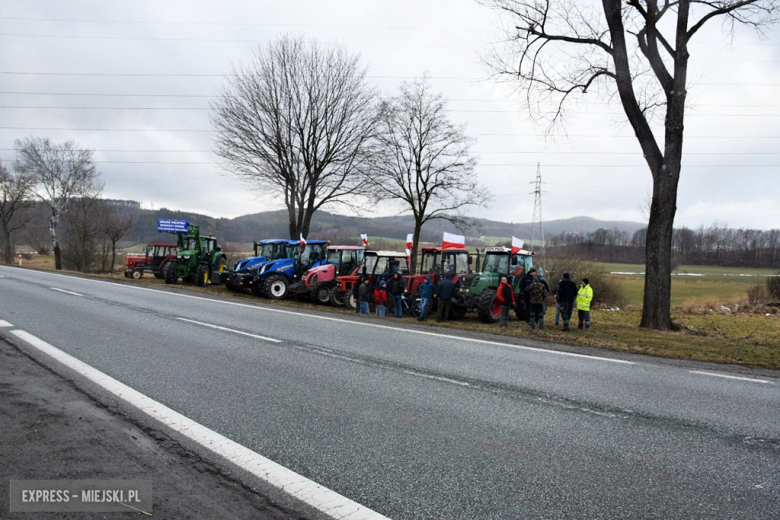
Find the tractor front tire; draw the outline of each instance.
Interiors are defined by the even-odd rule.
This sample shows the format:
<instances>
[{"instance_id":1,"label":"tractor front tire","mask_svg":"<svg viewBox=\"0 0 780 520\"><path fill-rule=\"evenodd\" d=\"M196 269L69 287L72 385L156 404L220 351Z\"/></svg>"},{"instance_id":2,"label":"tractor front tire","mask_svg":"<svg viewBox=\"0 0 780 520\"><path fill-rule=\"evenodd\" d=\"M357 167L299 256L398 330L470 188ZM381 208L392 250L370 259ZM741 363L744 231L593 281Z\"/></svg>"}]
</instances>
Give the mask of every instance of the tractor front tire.
<instances>
[{"instance_id":1,"label":"tractor front tire","mask_svg":"<svg viewBox=\"0 0 780 520\"><path fill-rule=\"evenodd\" d=\"M288 295L289 283L285 277L281 275L272 275L265 281L264 288L265 296L270 299L277 300L283 299Z\"/></svg>"},{"instance_id":2,"label":"tractor front tire","mask_svg":"<svg viewBox=\"0 0 780 520\"><path fill-rule=\"evenodd\" d=\"M421 318L421 292L419 289L414 291L410 298L410 311L412 315L417 318ZM429 302L429 307L426 314L429 314L431 309L430 308L432 302Z\"/></svg>"},{"instance_id":3,"label":"tractor front tire","mask_svg":"<svg viewBox=\"0 0 780 520\"><path fill-rule=\"evenodd\" d=\"M176 274L175 264L172 262L167 262L163 270L163 276L166 284L176 284L178 278Z\"/></svg>"},{"instance_id":4,"label":"tractor front tire","mask_svg":"<svg viewBox=\"0 0 780 520\"><path fill-rule=\"evenodd\" d=\"M206 286L210 278L210 267L206 264L200 264L197 269L195 280L195 284L200 287Z\"/></svg>"},{"instance_id":5,"label":"tractor front tire","mask_svg":"<svg viewBox=\"0 0 780 520\"><path fill-rule=\"evenodd\" d=\"M459 305L454 303L452 303L450 307L449 315L449 319L456 320L463 319L466 314L468 309L464 306Z\"/></svg>"},{"instance_id":6,"label":"tractor front tire","mask_svg":"<svg viewBox=\"0 0 780 520\"><path fill-rule=\"evenodd\" d=\"M124 275L127 278L131 278L131 273L129 271L125 270Z\"/></svg>"},{"instance_id":7,"label":"tractor front tire","mask_svg":"<svg viewBox=\"0 0 780 520\"><path fill-rule=\"evenodd\" d=\"M358 300L351 291L350 291L346 299L346 305L348 309L353 310L353 311L357 309L359 304Z\"/></svg>"},{"instance_id":8,"label":"tractor front tire","mask_svg":"<svg viewBox=\"0 0 780 520\"><path fill-rule=\"evenodd\" d=\"M334 288L332 282L320 282L315 288L314 295L314 299L315 303L322 305L329 305L331 301L331 294Z\"/></svg>"},{"instance_id":9,"label":"tractor front tire","mask_svg":"<svg viewBox=\"0 0 780 520\"><path fill-rule=\"evenodd\" d=\"M497 299L497 294L495 290L491 289L484 289L478 298L477 305L477 310L480 320L485 323L495 323L499 321L501 311L500 304Z\"/></svg>"},{"instance_id":10,"label":"tractor front tire","mask_svg":"<svg viewBox=\"0 0 780 520\"><path fill-rule=\"evenodd\" d=\"M132 279L139 279L143 277L143 270L141 269L134 269L132 273Z\"/></svg>"},{"instance_id":11,"label":"tractor front tire","mask_svg":"<svg viewBox=\"0 0 780 520\"><path fill-rule=\"evenodd\" d=\"M334 289L331 291L330 300L331 305L338 307L345 307L349 298L348 294L342 291L338 291Z\"/></svg>"}]
</instances>

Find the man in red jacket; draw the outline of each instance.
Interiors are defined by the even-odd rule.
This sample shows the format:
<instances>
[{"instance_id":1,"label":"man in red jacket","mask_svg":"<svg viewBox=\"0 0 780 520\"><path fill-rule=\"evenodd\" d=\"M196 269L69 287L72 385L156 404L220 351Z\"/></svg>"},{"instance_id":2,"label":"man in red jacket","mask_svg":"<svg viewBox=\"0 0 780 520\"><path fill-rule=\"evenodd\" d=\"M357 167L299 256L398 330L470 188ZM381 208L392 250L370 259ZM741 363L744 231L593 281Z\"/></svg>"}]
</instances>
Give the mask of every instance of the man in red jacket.
<instances>
[{"instance_id":1,"label":"man in red jacket","mask_svg":"<svg viewBox=\"0 0 780 520\"><path fill-rule=\"evenodd\" d=\"M515 304L515 299L514 292L511 285L508 284L506 277L502 277L497 292L497 298L501 306L500 327L508 327L508 319L510 310Z\"/></svg>"}]
</instances>

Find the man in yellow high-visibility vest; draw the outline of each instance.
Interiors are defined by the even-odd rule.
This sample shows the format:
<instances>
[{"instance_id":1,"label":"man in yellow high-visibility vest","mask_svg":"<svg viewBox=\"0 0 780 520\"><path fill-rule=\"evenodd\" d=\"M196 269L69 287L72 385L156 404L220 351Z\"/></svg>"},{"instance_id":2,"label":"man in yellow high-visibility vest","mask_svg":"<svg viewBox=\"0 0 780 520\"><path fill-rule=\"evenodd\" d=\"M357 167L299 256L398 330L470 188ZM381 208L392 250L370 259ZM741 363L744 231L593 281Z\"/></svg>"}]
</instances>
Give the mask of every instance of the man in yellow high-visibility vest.
<instances>
[{"instance_id":1,"label":"man in yellow high-visibility vest","mask_svg":"<svg viewBox=\"0 0 780 520\"><path fill-rule=\"evenodd\" d=\"M576 302L577 304L579 324L577 328L588 330L591 325L590 310L591 302L593 298L593 291L589 284L589 278L583 278L581 284L580 289L579 289Z\"/></svg>"}]
</instances>

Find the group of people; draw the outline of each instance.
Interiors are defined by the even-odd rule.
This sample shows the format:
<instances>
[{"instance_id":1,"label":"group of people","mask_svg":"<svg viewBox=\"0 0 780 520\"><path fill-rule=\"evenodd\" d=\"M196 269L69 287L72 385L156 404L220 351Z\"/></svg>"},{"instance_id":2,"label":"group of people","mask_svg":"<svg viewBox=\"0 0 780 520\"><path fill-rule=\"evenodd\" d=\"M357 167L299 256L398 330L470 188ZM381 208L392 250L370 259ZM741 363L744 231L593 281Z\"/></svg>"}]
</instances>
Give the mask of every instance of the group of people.
<instances>
[{"instance_id":1,"label":"group of people","mask_svg":"<svg viewBox=\"0 0 780 520\"><path fill-rule=\"evenodd\" d=\"M579 329L587 330L591 327L590 308L593 297L593 291L588 278L583 278L578 289L576 282L572 281L569 273L565 273L559 281L557 288L551 290L549 283L545 278L539 275L537 268L531 268L521 279L519 283L519 289L523 299L523 306L524 318L532 330L536 330L538 325L539 330L545 330L545 319L548 303L548 297L552 292L556 305L556 312L555 323L556 327L563 321L563 331L569 331L574 307L576 305L578 312ZM509 283L507 277L502 277L497 293L497 299L501 305L500 327L508 327L508 322L510 310L518 305L513 288Z\"/></svg>"},{"instance_id":2,"label":"group of people","mask_svg":"<svg viewBox=\"0 0 780 520\"><path fill-rule=\"evenodd\" d=\"M523 305L517 315L529 324L532 331L545 329L545 316L548 305L548 297L552 293L556 306L555 326L563 322L563 331L569 331L571 320L575 304L578 312L578 328L587 330L591 327L590 308L593 297L593 291L588 278L583 278L578 289L576 282L572 281L569 273L564 274L553 292L549 283L535 268L531 268L520 280L519 289ZM370 314L369 302L374 301L376 316L386 316L388 304L392 301L393 317L403 318L404 301L403 297L405 288L401 275L396 272L388 280L381 278L373 289L369 277L362 278L354 285L353 294L357 303L356 312L360 314ZM428 275L420 285L419 321L424 320L434 301L438 302L437 322L446 322L449 316L452 300L455 295L456 286L451 275L443 275L438 284L434 284ZM500 306L500 327L508 327L510 309L518 308L518 302L513 288L506 277L502 277L496 296Z\"/></svg>"}]
</instances>

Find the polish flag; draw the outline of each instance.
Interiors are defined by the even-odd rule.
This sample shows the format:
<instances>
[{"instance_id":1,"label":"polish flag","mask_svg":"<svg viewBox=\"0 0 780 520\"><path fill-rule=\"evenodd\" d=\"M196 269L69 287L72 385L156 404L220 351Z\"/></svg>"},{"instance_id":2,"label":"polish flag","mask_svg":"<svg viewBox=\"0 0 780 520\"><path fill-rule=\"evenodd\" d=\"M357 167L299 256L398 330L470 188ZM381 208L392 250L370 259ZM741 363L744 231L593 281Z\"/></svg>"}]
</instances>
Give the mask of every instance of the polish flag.
<instances>
[{"instance_id":1,"label":"polish flag","mask_svg":"<svg viewBox=\"0 0 780 520\"><path fill-rule=\"evenodd\" d=\"M412 251L413 247L413 234L407 234L406 243L406 253L407 257L411 258Z\"/></svg>"},{"instance_id":2,"label":"polish flag","mask_svg":"<svg viewBox=\"0 0 780 520\"><path fill-rule=\"evenodd\" d=\"M511 254L516 254L522 251L524 245L524 241L513 236L512 238L511 249Z\"/></svg>"},{"instance_id":3,"label":"polish flag","mask_svg":"<svg viewBox=\"0 0 780 520\"><path fill-rule=\"evenodd\" d=\"M361 234L360 236L365 247L368 247L369 245L368 235L366 234Z\"/></svg>"},{"instance_id":4,"label":"polish flag","mask_svg":"<svg viewBox=\"0 0 780 520\"><path fill-rule=\"evenodd\" d=\"M307 241L306 241L301 232L300 237L300 247L304 248L307 244Z\"/></svg>"},{"instance_id":5,"label":"polish flag","mask_svg":"<svg viewBox=\"0 0 780 520\"><path fill-rule=\"evenodd\" d=\"M465 249L465 236L457 235L444 232L443 237L442 245L442 249Z\"/></svg>"}]
</instances>

